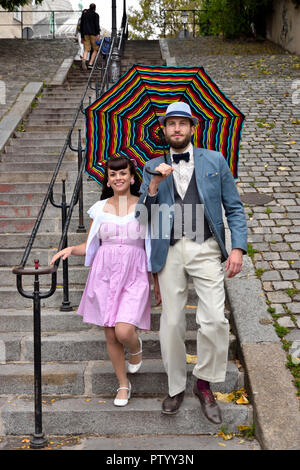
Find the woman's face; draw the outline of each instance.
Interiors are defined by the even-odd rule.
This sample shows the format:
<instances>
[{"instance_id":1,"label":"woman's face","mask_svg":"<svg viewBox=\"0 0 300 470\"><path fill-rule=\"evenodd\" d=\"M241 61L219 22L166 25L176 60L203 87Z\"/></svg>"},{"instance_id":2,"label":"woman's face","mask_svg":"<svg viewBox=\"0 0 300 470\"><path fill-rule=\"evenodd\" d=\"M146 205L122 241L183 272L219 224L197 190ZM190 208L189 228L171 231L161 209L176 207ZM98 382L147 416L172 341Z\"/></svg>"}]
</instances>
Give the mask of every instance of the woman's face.
<instances>
[{"instance_id":1,"label":"woman's face","mask_svg":"<svg viewBox=\"0 0 300 470\"><path fill-rule=\"evenodd\" d=\"M129 166L124 169L116 170L115 170L108 168L108 182L115 193L122 194L128 192L129 189L130 191L130 184L131 180L133 177L130 172Z\"/></svg>"}]
</instances>

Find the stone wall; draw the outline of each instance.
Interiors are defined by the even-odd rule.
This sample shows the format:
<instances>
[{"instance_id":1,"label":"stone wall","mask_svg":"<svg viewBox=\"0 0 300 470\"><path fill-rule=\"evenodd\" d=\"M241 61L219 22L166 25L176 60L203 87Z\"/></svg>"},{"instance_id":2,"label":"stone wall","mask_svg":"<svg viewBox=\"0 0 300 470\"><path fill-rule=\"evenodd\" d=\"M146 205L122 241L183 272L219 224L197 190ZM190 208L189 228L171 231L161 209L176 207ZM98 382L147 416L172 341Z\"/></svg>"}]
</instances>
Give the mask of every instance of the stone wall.
<instances>
[{"instance_id":1,"label":"stone wall","mask_svg":"<svg viewBox=\"0 0 300 470\"><path fill-rule=\"evenodd\" d=\"M300 7L296 8L292 0L275 0L273 8L273 12L270 16L267 23L267 38L280 45L285 49L294 54L300 54Z\"/></svg>"}]
</instances>

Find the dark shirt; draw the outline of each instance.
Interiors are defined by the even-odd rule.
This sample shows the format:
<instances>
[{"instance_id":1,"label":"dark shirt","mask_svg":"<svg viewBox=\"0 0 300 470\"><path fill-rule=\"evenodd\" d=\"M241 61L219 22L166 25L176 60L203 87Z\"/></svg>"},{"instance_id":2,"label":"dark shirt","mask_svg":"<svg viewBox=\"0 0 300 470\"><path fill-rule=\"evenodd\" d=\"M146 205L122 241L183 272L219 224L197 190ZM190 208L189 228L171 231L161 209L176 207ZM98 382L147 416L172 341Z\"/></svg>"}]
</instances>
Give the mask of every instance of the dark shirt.
<instances>
[{"instance_id":1,"label":"dark shirt","mask_svg":"<svg viewBox=\"0 0 300 470\"><path fill-rule=\"evenodd\" d=\"M100 32L99 19L99 15L94 11L90 9L85 13L83 14L81 18L80 31L82 36L87 35L92 35L96 36L101 33Z\"/></svg>"}]
</instances>

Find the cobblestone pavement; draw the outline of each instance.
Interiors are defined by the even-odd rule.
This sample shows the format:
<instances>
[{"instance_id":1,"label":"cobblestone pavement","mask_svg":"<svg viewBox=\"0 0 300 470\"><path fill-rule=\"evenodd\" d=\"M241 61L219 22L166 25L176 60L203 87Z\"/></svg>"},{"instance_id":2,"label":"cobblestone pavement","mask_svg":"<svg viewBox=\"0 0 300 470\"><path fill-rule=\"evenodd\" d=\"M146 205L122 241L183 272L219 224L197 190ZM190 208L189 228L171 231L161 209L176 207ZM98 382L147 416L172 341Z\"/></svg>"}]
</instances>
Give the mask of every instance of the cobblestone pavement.
<instances>
[{"instance_id":1,"label":"cobblestone pavement","mask_svg":"<svg viewBox=\"0 0 300 470\"><path fill-rule=\"evenodd\" d=\"M278 335L282 338L283 348L296 357L300 356L300 173L300 57L289 54L268 42L253 45L249 54L249 45L236 44L231 56L228 43L224 44L224 56L219 39L215 50L210 38L189 42L191 46L183 51L183 44L173 40L169 41L170 56L176 55L177 66L203 66L211 77L244 114L246 118L243 129L239 162L239 176L237 184L244 202L248 225L249 254L252 258L256 274L262 284L262 292L274 321L274 326ZM269 201L264 203L250 203L248 199L252 197L254 192L258 197L269 196ZM298 392L300 394L298 365Z\"/></svg>"},{"instance_id":2,"label":"cobblestone pavement","mask_svg":"<svg viewBox=\"0 0 300 470\"><path fill-rule=\"evenodd\" d=\"M64 38L52 40L44 40L40 39L32 40L6 39L0 39L0 116L0 120L13 104L21 91L29 81L43 81L48 84L52 78L64 59L75 55L78 49L73 39Z\"/></svg>"}]
</instances>

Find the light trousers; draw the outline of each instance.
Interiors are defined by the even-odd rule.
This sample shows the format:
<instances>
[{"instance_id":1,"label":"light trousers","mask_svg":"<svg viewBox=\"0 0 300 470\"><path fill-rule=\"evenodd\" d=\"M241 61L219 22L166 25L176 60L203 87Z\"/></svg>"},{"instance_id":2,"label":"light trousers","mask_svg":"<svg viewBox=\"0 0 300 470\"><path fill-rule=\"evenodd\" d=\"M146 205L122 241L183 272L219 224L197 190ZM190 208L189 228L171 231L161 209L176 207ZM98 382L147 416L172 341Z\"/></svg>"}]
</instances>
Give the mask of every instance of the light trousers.
<instances>
[{"instance_id":1,"label":"light trousers","mask_svg":"<svg viewBox=\"0 0 300 470\"><path fill-rule=\"evenodd\" d=\"M160 340L163 363L168 377L169 393L171 397L186 389L186 355L185 340L186 328L185 307L187 303L188 291L188 275L192 278L198 298L198 304L196 314L196 322L199 327L197 331L197 363L193 370L193 376L211 382L224 382L226 373L229 341L229 324L224 315L224 304L225 300L224 277L221 261L221 251L216 241L212 237L200 244L184 237L174 245L170 246L165 266L158 274L162 300L162 313L160 323Z\"/></svg>"}]
</instances>

